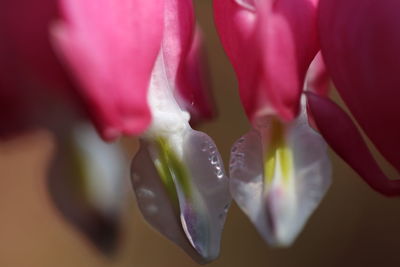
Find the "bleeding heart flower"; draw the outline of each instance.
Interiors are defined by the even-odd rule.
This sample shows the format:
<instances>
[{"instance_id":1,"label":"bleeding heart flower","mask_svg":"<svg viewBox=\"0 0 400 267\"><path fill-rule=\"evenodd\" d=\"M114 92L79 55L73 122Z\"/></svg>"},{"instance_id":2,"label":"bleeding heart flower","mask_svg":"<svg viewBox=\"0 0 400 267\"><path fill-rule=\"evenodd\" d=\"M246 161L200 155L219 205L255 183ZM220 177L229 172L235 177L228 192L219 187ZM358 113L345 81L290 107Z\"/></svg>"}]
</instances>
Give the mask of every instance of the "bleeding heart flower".
<instances>
[{"instance_id":1,"label":"bleeding heart flower","mask_svg":"<svg viewBox=\"0 0 400 267\"><path fill-rule=\"evenodd\" d=\"M210 118L214 113L207 86L207 76L201 57L201 34L195 27L193 8L191 1L176 1L102 0L94 2L86 0L59 0L33 4L26 0L27 6L22 11L39 10L28 14L33 23L26 30L16 18L19 4L7 3L7 15L4 30L17 45L6 43L3 48L12 50L28 75L38 77L38 81L51 87L61 85L70 90L71 84L68 77L73 78L76 91L104 139L113 139L121 135L142 135L142 147L133 163L134 177L134 186L140 207L147 220L161 232L181 246L199 261L210 261L218 256L221 232L230 200L227 181L218 151L210 138L204 134L192 130L189 125L190 113L195 120ZM144 191L152 193L162 202L151 202L150 209ZM26 43L32 43L37 51L27 49ZM11 31L16 23L19 33ZM51 75L51 71L57 72L61 78ZM172 228L165 231L164 224ZM157 186L146 186L154 182ZM51 186L56 192L59 187ZM163 194L163 190L169 191L167 195ZM12 58L10 65L16 62ZM64 70L68 68L68 76Z\"/></svg>"},{"instance_id":2,"label":"bleeding heart flower","mask_svg":"<svg viewBox=\"0 0 400 267\"><path fill-rule=\"evenodd\" d=\"M298 234L312 212L321 200L330 184L330 164L326 152L326 146L322 139L308 124L304 104L301 98L307 70L318 49L317 30L316 26L317 0L278 0L274 1L224 0L214 0L214 10L217 29L226 52L232 63L237 75L241 100L254 129L238 140L232 149L230 168L231 184L231 193L238 204L251 220L269 244L280 246L290 245Z\"/></svg>"},{"instance_id":3,"label":"bleeding heart flower","mask_svg":"<svg viewBox=\"0 0 400 267\"><path fill-rule=\"evenodd\" d=\"M122 180L125 158L118 144L106 144L99 139L91 125L86 121L80 99L74 90L78 87L70 81L67 73L52 49L50 29L53 22L59 18L59 2L43 0L39 1L21 0L11 1L5 0L0 5L0 37L0 100L1 136L11 137L21 131L39 127L46 127L55 134L55 154L50 167L48 178L48 188L57 208L61 211L65 218L82 232L103 252L112 253L116 247L120 232L119 217L121 213Z\"/></svg>"},{"instance_id":4,"label":"bleeding heart flower","mask_svg":"<svg viewBox=\"0 0 400 267\"><path fill-rule=\"evenodd\" d=\"M328 72L337 90L356 121L381 154L400 172L400 163L399 151L400 123L399 94L400 78L398 71L400 67L400 54L398 50L400 43L400 19L399 14L400 2L395 0L382 1L368 0L360 2L356 0L321 0L319 10L319 32L322 54L326 63ZM400 182L388 179L377 164L354 123L346 113L326 97L308 94L309 105L315 119L316 124L321 133L333 149L375 190L389 196L400 195Z\"/></svg>"},{"instance_id":5,"label":"bleeding heart flower","mask_svg":"<svg viewBox=\"0 0 400 267\"><path fill-rule=\"evenodd\" d=\"M152 117L151 125L142 137L140 149L132 162L132 181L139 207L146 220L161 233L181 247L198 262L205 263L214 260L218 255L222 230L231 200L228 183L221 158L213 141L206 134L193 130L189 124L189 111L197 118L212 114L207 92L202 75L199 38L198 30L195 26L192 2L188 0L166 0L165 13L164 36L159 54L153 71L148 94L148 100Z\"/></svg>"}]
</instances>

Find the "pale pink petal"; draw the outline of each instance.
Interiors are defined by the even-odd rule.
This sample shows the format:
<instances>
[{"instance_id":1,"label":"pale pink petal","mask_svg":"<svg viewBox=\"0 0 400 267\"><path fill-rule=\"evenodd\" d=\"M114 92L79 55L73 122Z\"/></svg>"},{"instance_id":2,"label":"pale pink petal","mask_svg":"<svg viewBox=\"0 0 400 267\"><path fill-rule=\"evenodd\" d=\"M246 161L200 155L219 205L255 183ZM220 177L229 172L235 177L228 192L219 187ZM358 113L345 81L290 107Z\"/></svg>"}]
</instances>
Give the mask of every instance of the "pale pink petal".
<instances>
[{"instance_id":1,"label":"pale pink petal","mask_svg":"<svg viewBox=\"0 0 400 267\"><path fill-rule=\"evenodd\" d=\"M121 1L105 0L94 1L86 0L60 0L63 18L53 29L55 44L61 55L68 64L72 73L82 86L82 92L92 115L104 139L113 139L122 134L127 135L139 134L145 130L151 121L150 111L147 102L147 92L150 76L155 60L160 48L163 26L163 15L164 1L119 0Z\"/></svg>"},{"instance_id":2,"label":"pale pink petal","mask_svg":"<svg viewBox=\"0 0 400 267\"><path fill-rule=\"evenodd\" d=\"M388 179L377 164L356 127L353 123L348 115L329 99L311 93L307 93L308 104L314 116L315 121L320 132L327 142L337 154L341 157L374 189L379 192L388 196L400 196L400 181Z\"/></svg>"},{"instance_id":3,"label":"pale pink petal","mask_svg":"<svg viewBox=\"0 0 400 267\"><path fill-rule=\"evenodd\" d=\"M306 86L305 90L310 91L322 96L328 96L331 89L330 84L330 77L325 65L321 52L319 52L315 57L310 66L307 73L306 80Z\"/></svg>"},{"instance_id":4,"label":"pale pink petal","mask_svg":"<svg viewBox=\"0 0 400 267\"><path fill-rule=\"evenodd\" d=\"M361 3L357 0L325 0L321 2L319 18L319 33L321 41L322 53L333 81L342 98L364 131L384 157L398 170L400 170L400 143L399 139L400 135L400 77L399 73L400 65L400 18L399 14L400 6L400 1L396 0L377 1L373 0L366 0Z\"/></svg>"}]
</instances>

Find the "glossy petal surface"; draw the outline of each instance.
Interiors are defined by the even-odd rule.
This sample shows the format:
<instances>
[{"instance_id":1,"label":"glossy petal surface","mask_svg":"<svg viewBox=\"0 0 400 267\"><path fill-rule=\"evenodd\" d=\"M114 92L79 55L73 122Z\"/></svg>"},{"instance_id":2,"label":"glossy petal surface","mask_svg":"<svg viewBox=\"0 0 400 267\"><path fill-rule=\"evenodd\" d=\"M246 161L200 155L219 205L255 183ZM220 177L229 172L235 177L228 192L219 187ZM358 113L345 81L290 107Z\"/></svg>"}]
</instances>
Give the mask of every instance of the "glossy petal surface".
<instances>
[{"instance_id":1,"label":"glossy petal surface","mask_svg":"<svg viewBox=\"0 0 400 267\"><path fill-rule=\"evenodd\" d=\"M150 76L155 60L160 48L163 28L163 15L164 1L120 0L122 1L104 0L94 2L89 0L61 0L60 4L64 19L54 26L53 31L55 44L61 56L68 64L72 73L84 88L82 92L86 99L98 128L105 139L113 139L122 134L132 135L143 132L150 122L151 118L146 99Z\"/></svg>"},{"instance_id":2,"label":"glossy petal surface","mask_svg":"<svg viewBox=\"0 0 400 267\"><path fill-rule=\"evenodd\" d=\"M396 169L400 171L400 159L399 155L400 147L399 137L400 133L400 107L399 103L400 97L400 77L399 73L400 65L400 18L399 14L400 2L396 0L379 1L375 0L358 1L354 0L322 0L320 5L319 26L319 32L322 52L335 86L354 117L367 135L381 153Z\"/></svg>"},{"instance_id":3,"label":"glossy petal surface","mask_svg":"<svg viewBox=\"0 0 400 267\"><path fill-rule=\"evenodd\" d=\"M306 222L319 203L329 187L331 171L330 162L327 156L326 146L321 137L308 126L304 112L300 117L280 130L276 131L271 124L260 130L252 130L236 142L232 149L230 167L231 182L230 186L232 195L239 206L247 215L267 242L275 246L287 246L291 244L300 232Z\"/></svg>"},{"instance_id":4,"label":"glossy petal surface","mask_svg":"<svg viewBox=\"0 0 400 267\"><path fill-rule=\"evenodd\" d=\"M184 136L182 148L183 152L182 158L177 154L174 147L169 147L167 143L160 145L153 141L141 141L141 147L132 164L132 180L138 203L144 217L156 229L178 245L197 261L201 263L208 262L218 257L221 234L227 211L231 200L228 187L228 180L224 173L223 165L215 145L207 135L189 129Z\"/></svg>"}]
</instances>

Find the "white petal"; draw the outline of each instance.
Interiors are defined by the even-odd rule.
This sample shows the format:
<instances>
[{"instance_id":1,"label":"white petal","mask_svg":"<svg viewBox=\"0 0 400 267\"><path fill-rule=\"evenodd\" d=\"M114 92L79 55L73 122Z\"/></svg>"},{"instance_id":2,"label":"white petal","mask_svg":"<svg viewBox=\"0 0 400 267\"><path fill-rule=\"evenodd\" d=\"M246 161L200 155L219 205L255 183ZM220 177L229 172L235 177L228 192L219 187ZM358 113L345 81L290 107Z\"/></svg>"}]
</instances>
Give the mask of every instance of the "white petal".
<instances>
[{"instance_id":1,"label":"white petal","mask_svg":"<svg viewBox=\"0 0 400 267\"><path fill-rule=\"evenodd\" d=\"M122 149L118 143L106 143L100 138L93 126L86 124L82 124L73 129L72 139L71 141L75 144L75 148L83 161L86 172L86 181L89 200L97 207L107 214L111 215L119 212L121 205L124 189L123 191L124 184L123 183L125 174L125 170L127 162Z\"/></svg>"},{"instance_id":2,"label":"white petal","mask_svg":"<svg viewBox=\"0 0 400 267\"><path fill-rule=\"evenodd\" d=\"M212 140L206 134L189 129L183 135L182 147L167 147L168 153L173 153L167 163L157 143L148 139L141 142L141 147L132 164L132 179L134 188L139 206L146 220L161 233L181 247L198 262L204 263L215 259L219 253L221 235L227 211L231 201L229 191L228 182L220 156ZM163 168L171 175L168 183L163 175ZM182 151L182 157L174 151Z\"/></svg>"},{"instance_id":3,"label":"white petal","mask_svg":"<svg viewBox=\"0 0 400 267\"><path fill-rule=\"evenodd\" d=\"M307 220L319 203L326 192L330 184L331 168L324 141L316 132L309 127L304 111L300 117L290 124L285 126L282 135L285 145L289 152L284 156L288 157L289 164L283 163L279 157L275 157L275 168L273 168L273 176L265 180L265 156L274 145L271 139L272 133L271 124L260 131L252 130L236 142L232 150L230 167L231 185L231 192L234 199L255 225L260 233L269 244L277 246L287 246L291 244L302 229ZM290 170L284 170L284 165L290 166Z\"/></svg>"}]
</instances>

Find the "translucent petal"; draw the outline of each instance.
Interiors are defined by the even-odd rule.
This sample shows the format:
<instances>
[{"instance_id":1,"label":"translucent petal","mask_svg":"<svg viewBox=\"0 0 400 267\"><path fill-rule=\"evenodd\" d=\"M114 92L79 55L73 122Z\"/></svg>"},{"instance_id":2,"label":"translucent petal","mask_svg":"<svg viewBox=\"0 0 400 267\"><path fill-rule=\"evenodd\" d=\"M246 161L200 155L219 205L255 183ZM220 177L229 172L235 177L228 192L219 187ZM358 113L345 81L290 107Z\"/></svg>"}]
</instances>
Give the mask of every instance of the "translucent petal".
<instances>
[{"instance_id":1,"label":"translucent petal","mask_svg":"<svg viewBox=\"0 0 400 267\"><path fill-rule=\"evenodd\" d=\"M292 243L303 227L308 218L318 205L330 185L330 177L331 171L330 162L327 156L326 145L320 136L309 127L304 111L301 116L293 122L284 126L284 131L280 133L286 144L288 150L284 155L287 159L279 159L276 153L274 157L275 167L270 171L267 156L275 145L276 140L271 139L273 128L268 126L260 130L253 129L236 142L232 149L230 167L231 182L230 187L232 195L240 207L247 215L267 242L272 245L279 246L287 246ZM271 173L272 177L265 177Z\"/></svg>"},{"instance_id":2,"label":"translucent petal","mask_svg":"<svg viewBox=\"0 0 400 267\"><path fill-rule=\"evenodd\" d=\"M93 127L88 124L74 124L66 131L59 131L56 153L49 171L48 182L48 189L56 207L68 221L76 227L103 253L110 254L114 252L117 247L120 235L119 219L123 202L123 180L126 161L121 148L118 144L110 144L102 141Z\"/></svg>"},{"instance_id":3,"label":"translucent petal","mask_svg":"<svg viewBox=\"0 0 400 267\"><path fill-rule=\"evenodd\" d=\"M132 181L139 207L147 221L161 233L181 247L198 262L204 263L214 259L219 255L220 239L225 219L231 200L229 193L228 182L220 156L214 143L207 135L190 129L184 133L182 147L182 156L175 152L178 148L169 146L164 143L160 145L158 140L142 140L141 147L132 164ZM168 138L161 142L168 142Z\"/></svg>"}]
</instances>

